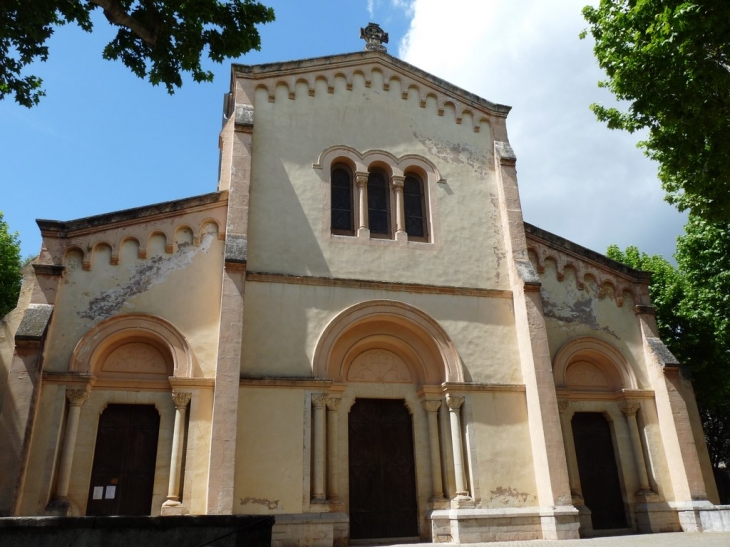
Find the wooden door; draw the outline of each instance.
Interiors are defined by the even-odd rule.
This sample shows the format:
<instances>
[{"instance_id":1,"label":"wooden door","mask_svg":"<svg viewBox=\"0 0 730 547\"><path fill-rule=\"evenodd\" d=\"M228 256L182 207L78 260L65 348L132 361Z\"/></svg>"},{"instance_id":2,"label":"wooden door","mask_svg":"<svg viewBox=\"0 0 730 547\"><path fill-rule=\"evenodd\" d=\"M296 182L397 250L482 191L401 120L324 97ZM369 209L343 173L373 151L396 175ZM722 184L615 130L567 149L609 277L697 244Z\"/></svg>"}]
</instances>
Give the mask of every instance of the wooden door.
<instances>
[{"instance_id":1,"label":"wooden door","mask_svg":"<svg viewBox=\"0 0 730 547\"><path fill-rule=\"evenodd\" d=\"M410 413L401 400L357 399L349 414L349 464L350 534L351 539L418 537L418 524L412 423Z\"/></svg>"},{"instance_id":2,"label":"wooden door","mask_svg":"<svg viewBox=\"0 0 730 547\"><path fill-rule=\"evenodd\" d=\"M150 405L132 405L112 404L107 407L100 418L97 436L87 508L87 515L150 515L152 498L160 419L159 414L155 407Z\"/></svg>"},{"instance_id":3,"label":"wooden door","mask_svg":"<svg viewBox=\"0 0 730 547\"><path fill-rule=\"evenodd\" d=\"M610 427L605 417L600 413L576 413L573 418L572 425L582 493L586 505L591 511L593 530L626 528L627 524Z\"/></svg>"}]
</instances>

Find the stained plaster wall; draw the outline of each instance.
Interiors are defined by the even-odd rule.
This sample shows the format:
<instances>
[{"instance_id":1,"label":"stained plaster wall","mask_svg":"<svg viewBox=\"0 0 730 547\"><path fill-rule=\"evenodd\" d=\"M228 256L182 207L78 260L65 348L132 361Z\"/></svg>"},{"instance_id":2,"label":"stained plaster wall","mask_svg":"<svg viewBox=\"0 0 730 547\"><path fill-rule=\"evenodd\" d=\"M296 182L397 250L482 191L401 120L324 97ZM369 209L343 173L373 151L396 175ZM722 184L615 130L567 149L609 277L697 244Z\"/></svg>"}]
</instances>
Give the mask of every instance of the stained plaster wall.
<instances>
[{"instance_id":1,"label":"stained plaster wall","mask_svg":"<svg viewBox=\"0 0 730 547\"><path fill-rule=\"evenodd\" d=\"M67 371L73 351L80 338L95 325L111 316L126 313L151 313L167 319L185 336L200 368L193 371L195 376L214 376L217 350L223 242L218 239L216 233L206 233L201 239L200 245L189 243L176 245L171 254L165 252L165 238L160 235L151 236L147 249L147 258L139 259L136 242L127 241L121 245L118 265L111 264L111 248L103 246L94 248L90 271L83 271L80 252L67 252L65 263L66 269L60 283L53 320L49 331L44 362L45 370L57 372Z\"/></svg>"},{"instance_id":2,"label":"stained plaster wall","mask_svg":"<svg viewBox=\"0 0 730 547\"><path fill-rule=\"evenodd\" d=\"M428 294L347 288L298 285L280 283L248 282L246 286L246 304L244 311L242 364L241 371L243 376L288 376L311 377L315 346L327 324L346 308L361 302L376 299L396 300L415 306L436 320L452 340L465 368L465 380L477 382L500 383L522 383L514 330L514 319L511 299Z\"/></svg>"},{"instance_id":3,"label":"stained plaster wall","mask_svg":"<svg viewBox=\"0 0 730 547\"><path fill-rule=\"evenodd\" d=\"M483 508L502 508L525 507L538 505L537 493L527 415L527 409L524 392L478 392L470 394L467 407L469 414L468 427L473 427L475 435L475 449L472 453L471 467L478 470L479 497Z\"/></svg>"},{"instance_id":4,"label":"stained plaster wall","mask_svg":"<svg viewBox=\"0 0 730 547\"><path fill-rule=\"evenodd\" d=\"M438 115L435 98L427 97L425 108L421 107L416 93L410 93L407 100L402 99L398 85L384 91L381 73L373 70L371 87L366 87L364 78L358 74L353 75L352 90L347 90L344 78L334 77L333 93L328 93L326 82L316 81L314 96L309 96L307 85L297 84L294 100L289 99L287 87L277 86L272 103L266 90L260 89L255 93L252 171L250 201L248 270L253 271L472 287L509 288L497 203L497 191L490 153L493 147L489 124L483 122L479 132L475 132L470 115L457 125L454 109L446 104L442 117ZM447 182L442 184L432 182L429 189L434 244L411 242L405 245L390 241L332 236L325 228L330 209L326 198L329 173L326 169L312 169L322 151L334 145L347 145L361 152L380 148L395 155L417 154L433 162Z\"/></svg>"},{"instance_id":5,"label":"stained plaster wall","mask_svg":"<svg viewBox=\"0 0 730 547\"><path fill-rule=\"evenodd\" d=\"M238 514L270 514L301 513L303 505L304 458L305 440L304 418L307 414L305 406L305 392L300 389L241 388L239 395L237 446L233 513Z\"/></svg>"},{"instance_id":6,"label":"stained plaster wall","mask_svg":"<svg viewBox=\"0 0 730 547\"><path fill-rule=\"evenodd\" d=\"M647 372L640 329L633 309L634 303L627 292L623 305L619 307L613 295L609 293L603 297L599 297L599 288L590 279L586 279L583 290L577 287L575 275L572 269L566 269L563 281L558 281L554 261L546 260L544 272L539 275L542 283L541 294L550 350L553 359L563 344L577 337L590 336L603 340L618 350L627 360L637 379L639 389L652 389Z\"/></svg>"}]
</instances>

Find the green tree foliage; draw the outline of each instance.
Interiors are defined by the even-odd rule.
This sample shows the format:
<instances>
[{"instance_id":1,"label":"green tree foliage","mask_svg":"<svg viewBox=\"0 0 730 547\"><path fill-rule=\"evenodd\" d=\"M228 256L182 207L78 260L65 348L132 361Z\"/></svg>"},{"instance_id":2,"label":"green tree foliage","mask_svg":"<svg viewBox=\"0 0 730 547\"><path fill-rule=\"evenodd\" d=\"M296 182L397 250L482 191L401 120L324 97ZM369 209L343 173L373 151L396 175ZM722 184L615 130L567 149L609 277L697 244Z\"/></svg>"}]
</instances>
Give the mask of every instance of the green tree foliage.
<instances>
[{"instance_id":1,"label":"green tree foliage","mask_svg":"<svg viewBox=\"0 0 730 547\"><path fill-rule=\"evenodd\" d=\"M631 131L648 130L648 137L640 144L651 158L659 162L659 175L668 200L683 210L688 208L695 214L712 221L730 221L730 117L730 3L726 0L600 0L598 7L585 6L583 13L595 42L594 52L599 64L609 78L599 86L608 88L616 98L629 103L627 111L595 104L590 106L599 119L611 128Z\"/></svg>"},{"instance_id":2,"label":"green tree foliage","mask_svg":"<svg viewBox=\"0 0 730 547\"><path fill-rule=\"evenodd\" d=\"M108 21L119 28L116 36L104 49L102 55L106 60L120 60L140 78L148 78L153 85L165 84L169 94L182 85L182 72L189 72L195 81L212 81L214 75L201 67L201 57L205 52L214 62L221 62L226 58L237 57L251 50L260 48L260 37L255 25L274 21L274 11L253 0L203 0L181 1L145 0L1 0L0 5L0 97L13 96L18 103L27 107L35 105L45 93L40 76L25 74L25 69L35 61L45 61L48 57L47 42L57 26L74 23L87 32L93 29L91 11L101 8Z\"/></svg>"},{"instance_id":3,"label":"green tree foliage","mask_svg":"<svg viewBox=\"0 0 730 547\"><path fill-rule=\"evenodd\" d=\"M10 232L8 224L4 221L2 212L0 212L0 318L16 307L21 285L22 278L20 271L21 265L19 234Z\"/></svg>"}]
</instances>

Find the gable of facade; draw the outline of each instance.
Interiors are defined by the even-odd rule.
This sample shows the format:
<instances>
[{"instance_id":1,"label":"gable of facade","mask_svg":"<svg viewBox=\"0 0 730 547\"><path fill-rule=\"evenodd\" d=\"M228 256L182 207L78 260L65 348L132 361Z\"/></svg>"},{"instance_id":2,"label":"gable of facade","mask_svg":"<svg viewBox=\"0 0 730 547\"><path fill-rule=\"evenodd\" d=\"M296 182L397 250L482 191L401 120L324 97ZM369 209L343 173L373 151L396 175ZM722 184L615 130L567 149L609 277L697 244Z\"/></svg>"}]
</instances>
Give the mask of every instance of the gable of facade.
<instances>
[{"instance_id":1,"label":"gable of facade","mask_svg":"<svg viewBox=\"0 0 730 547\"><path fill-rule=\"evenodd\" d=\"M1 463L14 472L0 479L0 510L7 514L255 514L276 515L273 540L281 546L320 539L340 546L357 539L415 537L434 542L578 537L610 528L646 531L711 527L716 496L691 388L657 336L648 298L648 277L523 222L513 154L505 127L509 107L488 102L381 52L367 52L269 65L234 66L220 140L221 163L217 193L70 222L39 221L44 243L23 305L13 318L14 340L0 355L12 355L0 416L1 436L13 440ZM585 474L586 447L603 441L612 471L613 506L596 506L594 477ZM147 479L145 490L126 475L103 471L135 465ZM109 439L121 431L132 450L112 450Z\"/></svg>"}]
</instances>

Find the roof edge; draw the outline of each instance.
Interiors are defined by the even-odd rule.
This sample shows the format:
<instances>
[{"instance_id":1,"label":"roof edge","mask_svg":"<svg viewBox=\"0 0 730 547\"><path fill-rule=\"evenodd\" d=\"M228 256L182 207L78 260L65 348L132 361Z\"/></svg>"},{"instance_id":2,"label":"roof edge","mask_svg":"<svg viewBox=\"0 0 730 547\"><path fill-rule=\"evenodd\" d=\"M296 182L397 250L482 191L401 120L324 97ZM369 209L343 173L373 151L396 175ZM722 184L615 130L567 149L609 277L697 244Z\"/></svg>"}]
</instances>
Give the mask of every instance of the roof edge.
<instances>
[{"instance_id":1,"label":"roof edge","mask_svg":"<svg viewBox=\"0 0 730 547\"><path fill-rule=\"evenodd\" d=\"M512 107L490 101L438 77L404 61L386 53L375 51L362 51L358 52L287 61L254 65L232 63L231 67L233 76L240 75L256 78L261 77L266 77L287 71L296 71L303 72L315 68L354 64L364 61L377 59L393 66L412 73L449 93L460 95L465 99L492 112L506 117Z\"/></svg>"},{"instance_id":2,"label":"roof edge","mask_svg":"<svg viewBox=\"0 0 730 547\"><path fill-rule=\"evenodd\" d=\"M525 233L541 238L553 246L580 256L632 278L636 281L649 284L652 276L651 272L635 269L609 258L602 254L582 246L555 234L524 221Z\"/></svg>"},{"instance_id":3,"label":"roof edge","mask_svg":"<svg viewBox=\"0 0 730 547\"><path fill-rule=\"evenodd\" d=\"M216 192L195 196L127 209L65 221L42 219L36 219L37 224L42 232L60 232L64 233L144 218L180 211L187 208L204 206L221 202L227 198L227 191Z\"/></svg>"}]
</instances>

